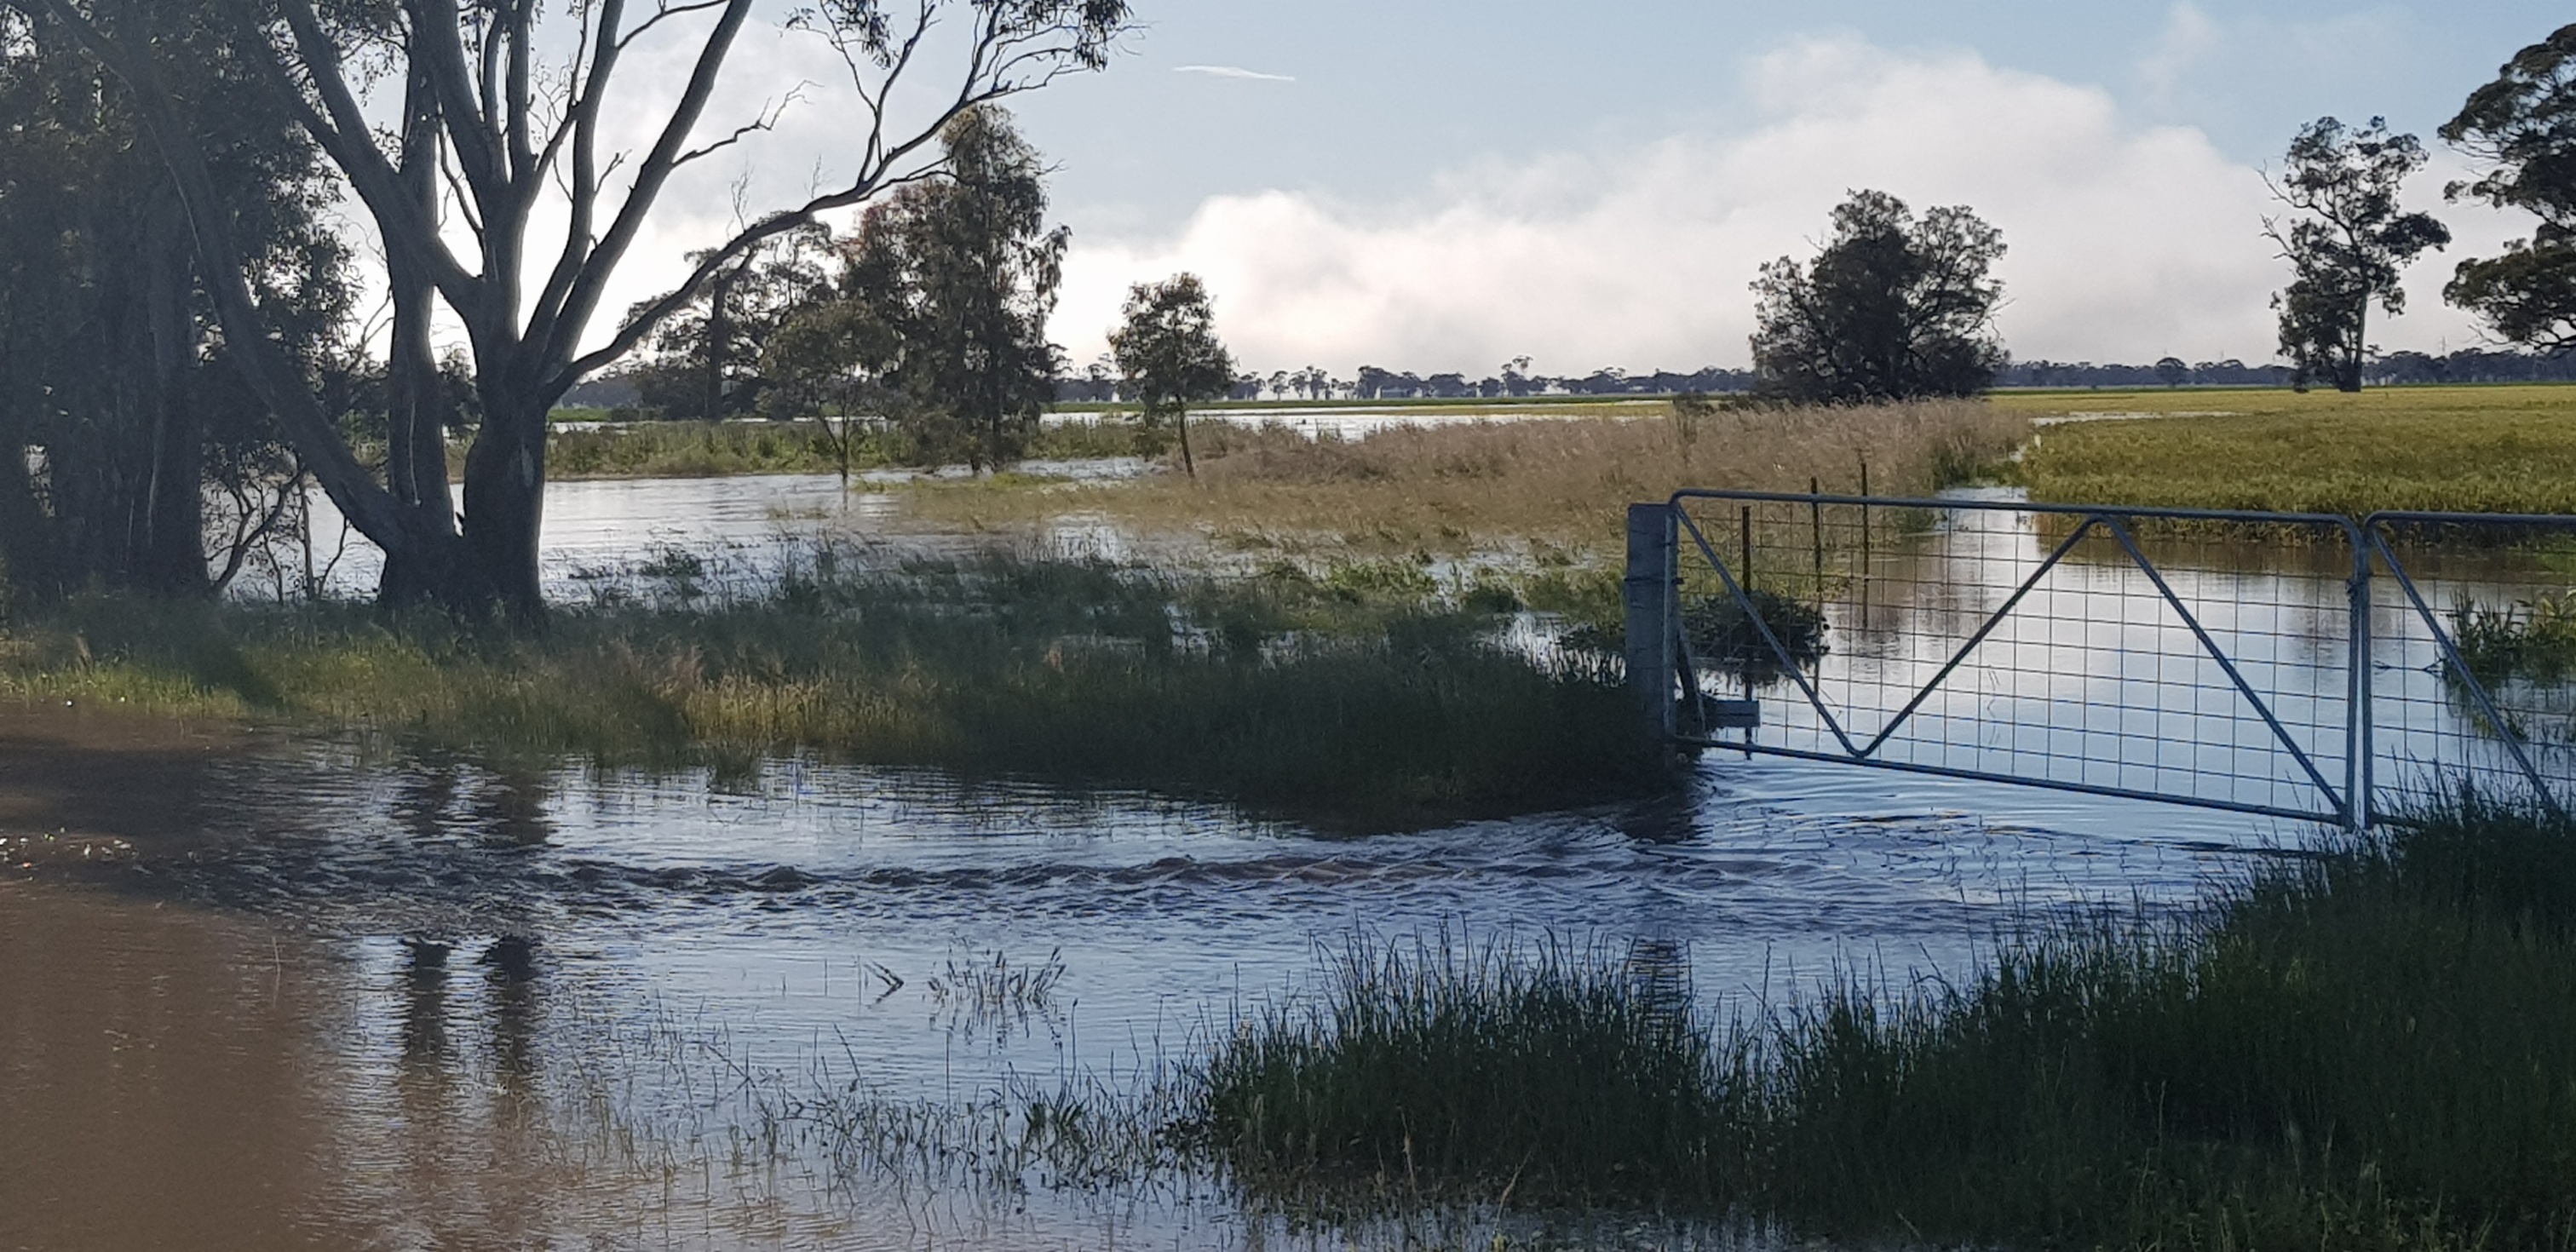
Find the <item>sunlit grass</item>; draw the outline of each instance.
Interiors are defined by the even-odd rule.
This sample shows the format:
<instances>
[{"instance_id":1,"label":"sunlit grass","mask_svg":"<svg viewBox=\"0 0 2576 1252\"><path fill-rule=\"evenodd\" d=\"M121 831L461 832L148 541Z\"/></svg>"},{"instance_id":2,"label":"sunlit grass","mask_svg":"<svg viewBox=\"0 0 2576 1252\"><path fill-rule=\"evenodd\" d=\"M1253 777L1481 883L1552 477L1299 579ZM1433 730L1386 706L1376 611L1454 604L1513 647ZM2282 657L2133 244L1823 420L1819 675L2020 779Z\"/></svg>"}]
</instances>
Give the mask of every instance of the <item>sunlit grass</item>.
<instances>
[{"instance_id":1,"label":"sunlit grass","mask_svg":"<svg viewBox=\"0 0 2576 1252\"><path fill-rule=\"evenodd\" d=\"M2533 385L2380 388L2354 395L2276 390L1998 394L1994 406L2029 415L2223 413L2055 424L2040 429L2013 473L2044 501L2328 513L2359 517L2381 510L2576 513L2576 387Z\"/></svg>"}]
</instances>

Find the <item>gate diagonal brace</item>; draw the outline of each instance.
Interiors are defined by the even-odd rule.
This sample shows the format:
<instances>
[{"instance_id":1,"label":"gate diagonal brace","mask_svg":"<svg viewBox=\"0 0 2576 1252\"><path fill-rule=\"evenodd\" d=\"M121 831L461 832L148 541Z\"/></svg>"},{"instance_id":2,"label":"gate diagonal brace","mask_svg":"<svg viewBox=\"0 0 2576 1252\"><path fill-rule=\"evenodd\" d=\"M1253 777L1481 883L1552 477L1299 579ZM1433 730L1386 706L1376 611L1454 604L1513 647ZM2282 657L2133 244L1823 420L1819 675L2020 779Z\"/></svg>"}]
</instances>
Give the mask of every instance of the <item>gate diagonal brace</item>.
<instances>
[{"instance_id":1,"label":"gate diagonal brace","mask_svg":"<svg viewBox=\"0 0 2576 1252\"><path fill-rule=\"evenodd\" d=\"M1870 759L1912 716L1966 659L2073 550L2083 537L2104 520L2098 516L2086 517L1979 627L1944 665L1882 729L1866 748L1855 753L1856 759Z\"/></svg>"},{"instance_id":2,"label":"gate diagonal brace","mask_svg":"<svg viewBox=\"0 0 2576 1252\"><path fill-rule=\"evenodd\" d=\"M2135 541L2127 526L2117 518L2105 517L2101 520L2139 570L2143 572L2201 645L2206 654L2218 664L2227 677L2332 806L2342 810L2344 801L2239 670L2183 602Z\"/></svg>"}]
</instances>

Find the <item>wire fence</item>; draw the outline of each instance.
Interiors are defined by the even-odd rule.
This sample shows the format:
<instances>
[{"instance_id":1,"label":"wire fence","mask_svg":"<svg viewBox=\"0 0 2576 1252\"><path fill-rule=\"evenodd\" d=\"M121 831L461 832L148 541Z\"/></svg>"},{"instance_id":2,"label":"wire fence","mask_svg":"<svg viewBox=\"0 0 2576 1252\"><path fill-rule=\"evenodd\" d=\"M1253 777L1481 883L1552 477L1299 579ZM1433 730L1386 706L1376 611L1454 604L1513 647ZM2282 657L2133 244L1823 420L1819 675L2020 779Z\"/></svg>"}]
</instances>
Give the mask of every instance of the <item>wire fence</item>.
<instances>
[{"instance_id":1,"label":"wire fence","mask_svg":"<svg viewBox=\"0 0 2576 1252\"><path fill-rule=\"evenodd\" d=\"M2036 505L1997 496L1912 500L1812 494L1702 491L1675 495L1667 514L1669 595L1658 597L1660 657L1674 678L1667 724L1680 742L2356 826L2465 778L2490 794L2556 805L2576 781L2576 592L2576 520L2387 514L2362 523L2328 515Z\"/></svg>"}]
</instances>

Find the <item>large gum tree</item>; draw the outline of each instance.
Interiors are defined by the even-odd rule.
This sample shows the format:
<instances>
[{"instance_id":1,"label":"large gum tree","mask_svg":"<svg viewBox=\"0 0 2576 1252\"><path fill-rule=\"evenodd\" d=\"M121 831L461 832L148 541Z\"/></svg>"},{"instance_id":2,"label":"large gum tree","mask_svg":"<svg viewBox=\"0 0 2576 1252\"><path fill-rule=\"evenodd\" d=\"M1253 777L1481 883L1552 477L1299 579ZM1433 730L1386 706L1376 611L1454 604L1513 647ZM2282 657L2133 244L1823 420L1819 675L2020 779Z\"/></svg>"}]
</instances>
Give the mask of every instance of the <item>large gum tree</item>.
<instances>
[{"instance_id":1,"label":"large gum tree","mask_svg":"<svg viewBox=\"0 0 2576 1252\"><path fill-rule=\"evenodd\" d=\"M394 411L381 469L367 464L286 350L247 277L250 259L215 194L199 120L161 32L170 0L0 0L63 28L124 84L181 197L227 344L332 503L386 555L382 599L542 614L537 559L549 410L579 379L623 357L764 242L929 174L941 158L937 135L959 113L1103 64L1129 19L1125 0L189 0L190 12L214 11L233 29L230 44L300 122L373 224L393 314L389 345ZM733 63L746 28L757 21L824 42L847 73L827 106L850 110L845 142L823 155L804 198L744 213L729 239L698 253L684 283L607 325L598 321L603 299L676 177L777 127L780 105L740 118L706 116L723 79L762 70ZM430 333L439 305L464 330L483 415L465 462L462 519L451 509ZM678 84L624 82L619 73L642 50L689 65ZM650 144L613 151L602 132L649 109Z\"/></svg>"}]
</instances>

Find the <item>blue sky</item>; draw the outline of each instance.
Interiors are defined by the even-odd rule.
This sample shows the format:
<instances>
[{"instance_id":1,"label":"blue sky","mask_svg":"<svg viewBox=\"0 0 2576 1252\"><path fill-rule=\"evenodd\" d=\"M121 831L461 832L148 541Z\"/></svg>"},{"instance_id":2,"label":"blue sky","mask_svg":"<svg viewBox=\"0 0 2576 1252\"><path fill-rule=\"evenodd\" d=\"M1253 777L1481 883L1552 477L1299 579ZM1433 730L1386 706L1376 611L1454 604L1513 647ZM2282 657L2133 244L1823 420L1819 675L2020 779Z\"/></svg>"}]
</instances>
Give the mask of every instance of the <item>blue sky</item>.
<instances>
[{"instance_id":1,"label":"blue sky","mask_svg":"<svg viewBox=\"0 0 2576 1252\"><path fill-rule=\"evenodd\" d=\"M1803 37L1852 37L1891 51L1974 51L1990 64L2104 89L2138 122L2197 126L2230 158L2251 164L2276 154L2299 123L2325 113L2355 118L2384 113L2395 125L2429 134L2509 54L2572 17L2563 6L2526 2L2461 4L1924 2L1688 3L1633 0L1579 6L1507 0L1474 3L1206 0L1138 1L1146 28L1109 74L1063 84L1021 106L1035 138L1063 165L1057 195L1080 228L1169 229L1206 195L1292 187L1378 204L1422 193L1430 174L1487 160L1519 160L1565 150L1597 151L1683 132L1723 132L1752 123L1740 86L1747 60ZM1296 79L1291 84L1176 71L1188 65L1237 67Z\"/></svg>"},{"instance_id":2,"label":"blue sky","mask_svg":"<svg viewBox=\"0 0 2576 1252\"><path fill-rule=\"evenodd\" d=\"M1056 205L1078 240L1056 336L1085 359L1126 283L1185 266L1206 272L1220 300L1221 324L1248 364L1483 369L1523 351L1556 370L1742 363L1753 266L1811 240L1843 186L1878 185L1920 204L1966 202L1998 222L2011 245L2004 330L2018 355L2095 359L2270 357L2268 293L2281 279L2259 232L2261 167L2306 119L2375 114L2427 136L2506 57L2570 16L2540 2L2461 4L1957 2L1482 4L1139 0L1145 28L1108 73L1059 84L1017 106L1032 137L1058 164ZM2446 208L2465 245L2416 267L2414 309L2372 336L2386 347L2463 345L2475 332L2436 297L2453 259L2513 232L2514 224L2480 208ZM2445 153L2417 188L2429 208L2459 162Z\"/></svg>"},{"instance_id":3,"label":"blue sky","mask_svg":"<svg viewBox=\"0 0 2576 1252\"><path fill-rule=\"evenodd\" d=\"M1133 0L1143 25L1104 74L1074 76L1013 103L1026 131L1055 164L1054 206L1075 237L1052 333L1079 365L1098 355L1128 284L1189 269L1208 281L1223 333L1244 365L1263 372L1318 364L1344 376L1361 364L1481 376L1524 353L1547 373L1746 364L1755 271L1767 259L1810 252L1833 204L1859 186L1889 191L1917 206L1968 204L2006 237L2000 328L2016 357L2104 361L2273 359L2272 292L2286 280L2260 225L2271 204L2261 174L2305 121L2378 115L2426 137L2505 59L2572 16L2533 0L2470 4L2183 0L2075 5L2028 0L1614 3ZM775 0L765 33L747 35L703 127L732 126L805 84L782 124L676 185L609 301L613 308L676 283L685 252L721 239L744 206L790 202L849 151L849 106L818 86L840 72L826 50L775 25L795 0ZM2491 252L2528 225L2479 206L2443 206L2440 186L2472 170L2440 145L2410 199L2450 221L2460 241L2409 271L2410 312L2372 327L2380 347L2438 349L2479 343L2476 326L2438 299L2457 259ZM639 104L611 119L630 147L650 140L651 95L686 78L692 36L631 51Z\"/></svg>"}]
</instances>

